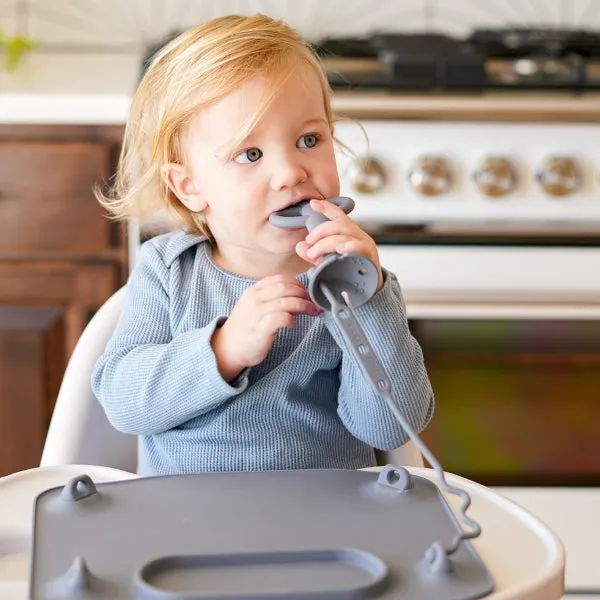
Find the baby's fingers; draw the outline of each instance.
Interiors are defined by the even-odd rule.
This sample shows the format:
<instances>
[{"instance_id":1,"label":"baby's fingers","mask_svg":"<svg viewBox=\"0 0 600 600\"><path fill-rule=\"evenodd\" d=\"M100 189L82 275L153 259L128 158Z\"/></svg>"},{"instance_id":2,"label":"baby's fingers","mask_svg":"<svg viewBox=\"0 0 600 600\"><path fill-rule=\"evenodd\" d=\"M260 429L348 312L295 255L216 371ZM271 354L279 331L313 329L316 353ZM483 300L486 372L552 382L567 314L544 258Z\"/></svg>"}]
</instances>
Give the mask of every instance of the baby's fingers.
<instances>
[{"instance_id":1,"label":"baby's fingers","mask_svg":"<svg viewBox=\"0 0 600 600\"><path fill-rule=\"evenodd\" d=\"M307 252L310 247L308 243L305 241L300 241L296 246L296 252L300 258L301 258L305 261L310 262L312 262L310 258L308 257Z\"/></svg>"},{"instance_id":2,"label":"baby's fingers","mask_svg":"<svg viewBox=\"0 0 600 600\"><path fill-rule=\"evenodd\" d=\"M271 301L265 305L265 314L286 313L291 315L296 314L305 314L315 316L319 314L320 310L311 300L297 297L281 297Z\"/></svg>"},{"instance_id":3,"label":"baby's fingers","mask_svg":"<svg viewBox=\"0 0 600 600\"><path fill-rule=\"evenodd\" d=\"M310 204L311 208L317 212L321 213L331 221L342 221L349 220L349 218L343 210L335 204L326 200L313 199Z\"/></svg>"},{"instance_id":4,"label":"baby's fingers","mask_svg":"<svg viewBox=\"0 0 600 600\"><path fill-rule=\"evenodd\" d=\"M287 279L277 276L278 277L268 278L260 282L257 286L256 290L261 302L269 302L273 300L287 297L306 298L310 297L305 287L297 281L293 279Z\"/></svg>"},{"instance_id":5,"label":"baby's fingers","mask_svg":"<svg viewBox=\"0 0 600 600\"><path fill-rule=\"evenodd\" d=\"M339 252L338 248L354 239L344 234L342 235L337 235L329 236L320 240L311 246L307 251L307 255L311 261L316 261L325 254Z\"/></svg>"},{"instance_id":6,"label":"baby's fingers","mask_svg":"<svg viewBox=\"0 0 600 600\"><path fill-rule=\"evenodd\" d=\"M349 225L338 221L327 221L320 224L316 227L306 236L305 241L310 245L311 245L326 237L343 234L350 235L352 232L352 224Z\"/></svg>"}]
</instances>

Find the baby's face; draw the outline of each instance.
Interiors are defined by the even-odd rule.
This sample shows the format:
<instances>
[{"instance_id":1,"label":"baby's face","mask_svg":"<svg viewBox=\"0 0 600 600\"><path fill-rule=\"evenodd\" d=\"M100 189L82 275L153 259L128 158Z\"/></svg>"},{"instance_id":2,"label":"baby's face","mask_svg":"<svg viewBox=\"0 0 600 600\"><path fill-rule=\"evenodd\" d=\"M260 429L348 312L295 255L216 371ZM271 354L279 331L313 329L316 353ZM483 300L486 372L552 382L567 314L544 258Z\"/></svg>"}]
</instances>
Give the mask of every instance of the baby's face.
<instances>
[{"instance_id":1,"label":"baby's face","mask_svg":"<svg viewBox=\"0 0 600 600\"><path fill-rule=\"evenodd\" d=\"M339 195L339 183L332 137L326 117L322 89L317 75L308 67L304 67L288 79L248 137L231 151L231 141L237 138L260 108L269 89L264 80L258 77L250 80L237 90L203 111L195 118L184 140L184 151L193 176L193 186L205 206L204 211L211 231L220 247L224 244L258 252L295 255L295 245L306 236L306 230L281 230L269 224L269 215L303 199L312 198L327 198Z\"/></svg>"}]
</instances>

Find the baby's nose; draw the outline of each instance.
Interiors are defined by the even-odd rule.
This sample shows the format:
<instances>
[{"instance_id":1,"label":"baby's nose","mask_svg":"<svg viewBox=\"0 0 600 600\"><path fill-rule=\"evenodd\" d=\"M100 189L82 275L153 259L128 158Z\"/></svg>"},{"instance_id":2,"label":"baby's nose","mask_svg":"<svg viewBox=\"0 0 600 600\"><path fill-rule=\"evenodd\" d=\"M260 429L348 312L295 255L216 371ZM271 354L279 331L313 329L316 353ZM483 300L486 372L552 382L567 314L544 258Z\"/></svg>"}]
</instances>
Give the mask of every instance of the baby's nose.
<instances>
[{"instance_id":1,"label":"baby's nose","mask_svg":"<svg viewBox=\"0 0 600 600\"><path fill-rule=\"evenodd\" d=\"M283 189L296 186L307 180L307 173L301 162L290 157L286 157L278 161L274 168L271 184L272 188L277 191Z\"/></svg>"}]
</instances>

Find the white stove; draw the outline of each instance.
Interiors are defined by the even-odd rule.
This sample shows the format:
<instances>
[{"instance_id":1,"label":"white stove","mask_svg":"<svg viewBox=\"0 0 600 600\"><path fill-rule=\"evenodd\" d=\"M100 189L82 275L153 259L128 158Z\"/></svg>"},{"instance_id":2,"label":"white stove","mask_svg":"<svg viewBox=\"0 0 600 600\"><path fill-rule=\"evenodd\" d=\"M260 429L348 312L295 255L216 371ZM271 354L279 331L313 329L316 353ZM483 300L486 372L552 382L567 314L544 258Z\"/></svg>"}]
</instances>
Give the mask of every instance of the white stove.
<instances>
[{"instance_id":1,"label":"white stove","mask_svg":"<svg viewBox=\"0 0 600 600\"><path fill-rule=\"evenodd\" d=\"M504 123L367 120L361 126L345 121L336 126L336 135L355 155L339 151L338 160L342 181L342 193L353 197L358 204L351 216L366 227L380 244L381 255L399 275L411 311L466 311L457 301L467 302L466 310L482 310L492 314L503 309L530 314L532 310L560 316L581 317L600 314L600 278L593 275L600 272L600 124Z\"/></svg>"},{"instance_id":2,"label":"white stove","mask_svg":"<svg viewBox=\"0 0 600 600\"><path fill-rule=\"evenodd\" d=\"M463 228L486 231L516 232L533 229L543 233L552 229L600 233L600 124L574 123L503 123L378 120L361 122L365 131L351 121L336 124L336 136L355 153L355 157L339 153L338 158L342 179L342 191L358 200L354 215L357 220L445 227L450 231Z\"/></svg>"},{"instance_id":3,"label":"white stove","mask_svg":"<svg viewBox=\"0 0 600 600\"><path fill-rule=\"evenodd\" d=\"M526 440L528 436L549 448L553 440L574 440L564 451L564 461L572 460L579 442L582 462L590 452L600 455L600 437L584 433L566 411L561 422L561 404L584 416L599 398L600 376L587 388L579 386L589 372L582 364L600 364L600 340L586 334L600 319L600 123L415 121L391 120L362 120L363 128L344 120L336 126L336 135L355 155L338 152L343 194L354 198L357 205L351 216L365 227L378 242L382 263L398 276L417 339L421 342L437 399L437 418L465 429L457 439L483 441L465 443L456 454L469 457L480 447L505 466L498 489L542 518L560 536L567 550L566 597L577 594L600 598L600 575L594 549L600 534L600 467L587 467L588 486L576 487L559 479L566 474L542 461ZM501 400L477 387L483 377L491 377L490 385L505 394ZM440 441L438 459L446 466L452 457L449 447ZM515 431L500 424L503 413L515 412ZM467 458L464 472L453 461L450 471L474 478ZM544 414L539 424L520 422L528 414ZM537 464L548 485L535 484L537 474L531 464ZM456 366L455 392L448 383L453 376L450 364ZM509 481L523 468L519 485ZM436 443L445 435L439 429L434 436ZM485 362L488 351L498 362ZM542 391L544 377L553 381ZM492 407L485 419L486 402ZM514 439L502 445L501 439Z\"/></svg>"}]
</instances>

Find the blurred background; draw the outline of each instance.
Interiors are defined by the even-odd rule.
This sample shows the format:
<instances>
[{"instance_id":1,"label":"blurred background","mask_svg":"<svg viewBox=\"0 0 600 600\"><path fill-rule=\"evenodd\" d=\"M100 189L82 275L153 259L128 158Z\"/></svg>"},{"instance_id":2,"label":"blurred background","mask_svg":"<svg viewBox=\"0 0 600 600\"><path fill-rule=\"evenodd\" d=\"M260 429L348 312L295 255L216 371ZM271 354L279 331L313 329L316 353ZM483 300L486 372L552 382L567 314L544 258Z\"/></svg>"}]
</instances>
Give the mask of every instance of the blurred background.
<instances>
[{"instance_id":1,"label":"blurred background","mask_svg":"<svg viewBox=\"0 0 600 600\"><path fill-rule=\"evenodd\" d=\"M340 122L335 132L356 154L338 154L342 192L358 201L353 216L377 241L384 266L397 273L405 296L411 330L422 346L437 399L436 416L423 437L447 470L506 491L548 521L567 543L569 591L600 598L600 580L588 532L600 533L600 297L600 0L344 0L338 1L44 0L0 0L0 476L38 465L65 368L82 331L101 305L126 282L143 241L174 226L161 215L145 222L113 223L102 212L91 192L93 184L109 181L115 170L130 99L148 60L164 41L182 29L219 14L261 12L287 20L313 43L328 73L336 114L362 123L370 142L353 122Z\"/></svg>"},{"instance_id":2,"label":"blurred background","mask_svg":"<svg viewBox=\"0 0 600 600\"><path fill-rule=\"evenodd\" d=\"M221 0L217 2L181 0L73 0L1 0L0 5L0 23L6 32L18 32L29 35L45 45L56 47L140 48L151 42L156 42L172 31L221 14L262 12L285 19L311 40L333 35L338 36L362 35L371 31L442 31L463 37L474 28L535 26L539 27L588 28L600 25L600 5L594 0L415 0L389 1L349 0L321 2L313 0L301 2L266 0Z\"/></svg>"}]
</instances>

